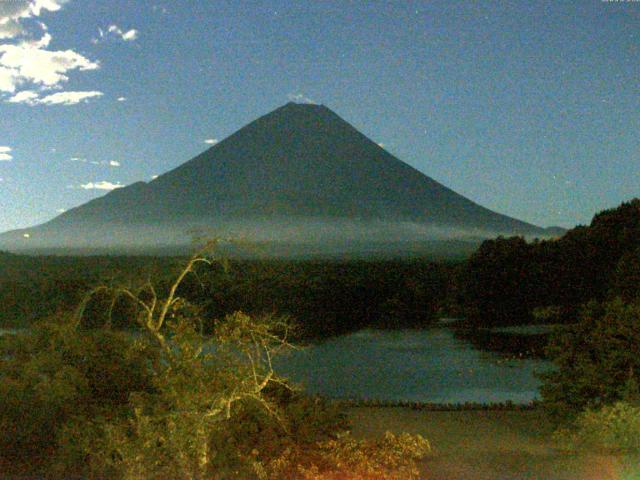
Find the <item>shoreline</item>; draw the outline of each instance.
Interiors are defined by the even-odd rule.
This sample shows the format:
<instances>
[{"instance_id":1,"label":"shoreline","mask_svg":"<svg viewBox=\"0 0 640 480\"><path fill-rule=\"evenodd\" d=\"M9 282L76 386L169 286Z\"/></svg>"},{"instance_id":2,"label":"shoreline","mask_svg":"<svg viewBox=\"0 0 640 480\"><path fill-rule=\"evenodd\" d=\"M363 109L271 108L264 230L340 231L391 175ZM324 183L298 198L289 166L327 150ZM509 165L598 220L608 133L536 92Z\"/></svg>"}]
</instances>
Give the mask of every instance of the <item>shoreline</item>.
<instances>
[{"instance_id":1,"label":"shoreline","mask_svg":"<svg viewBox=\"0 0 640 480\"><path fill-rule=\"evenodd\" d=\"M426 411L524 411L537 410L541 408L540 400L536 400L525 403L518 403L510 401L500 402L491 402L487 403L477 402L444 403L432 402L396 401L365 400L353 399L335 399L320 397L324 400L345 408L379 408L383 409L390 408L405 408L413 410Z\"/></svg>"},{"instance_id":2,"label":"shoreline","mask_svg":"<svg viewBox=\"0 0 640 480\"><path fill-rule=\"evenodd\" d=\"M419 434L430 442L433 452L419 463L420 479L437 480L614 480L640 478L640 455L613 454L588 451L565 451L554 442L552 424L541 409L519 410L474 410L440 411L417 410L407 407L386 408L374 407L351 407L346 412L355 438L380 438L385 432Z\"/></svg>"}]
</instances>

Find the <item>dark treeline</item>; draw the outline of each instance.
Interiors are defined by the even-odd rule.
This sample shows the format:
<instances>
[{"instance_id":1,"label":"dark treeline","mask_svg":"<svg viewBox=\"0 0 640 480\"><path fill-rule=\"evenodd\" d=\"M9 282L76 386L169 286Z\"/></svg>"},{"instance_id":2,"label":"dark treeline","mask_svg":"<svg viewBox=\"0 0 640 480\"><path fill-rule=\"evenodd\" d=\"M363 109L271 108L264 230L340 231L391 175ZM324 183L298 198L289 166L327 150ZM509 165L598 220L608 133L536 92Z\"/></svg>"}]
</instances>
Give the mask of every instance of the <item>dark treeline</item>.
<instances>
[{"instance_id":1,"label":"dark treeline","mask_svg":"<svg viewBox=\"0 0 640 480\"><path fill-rule=\"evenodd\" d=\"M638 296L640 281L640 200L636 199L595 215L590 225L576 227L557 240L526 242L522 237L502 238L486 241L468 261L460 283L462 293L459 297L468 320L478 326L521 324L544 321L559 323L574 323L583 305L590 301L600 302L619 297L627 303Z\"/></svg>"},{"instance_id":2,"label":"dark treeline","mask_svg":"<svg viewBox=\"0 0 640 480\"><path fill-rule=\"evenodd\" d=\"M217 318L230 311L241 309L253 314L268 312L290 315L302 328L304 335L313 337L339 334L367 327L393 328L430 325L445 306L452 266L421 261L361 261L339 262L314 261L296 262L279 261L263 262L245 262L234 264L225 272L221 269L209 271L201 289L192 281L192 286L197 298L196 303L203 306L207 318Z\"/></svg>"},{"instance_id":3,"label":"dark treeline","mask_svg":"<svg viewBox=\"0 0 640 480\"><path fill-rule=\"evenodd\" d=\"M149 277L156 272L163 271L167 275L177 263L176 261L149 257L119 257L115 256L87 257L41 256L17 255L0 251L0 328L18 328L27 326L37 320L61 313L65 313L77 307L89 290L97 285L117 283L130 284L135 282L134 276L141 278Z\"/></svg>"},{"instance_id":4,"label":"dark treeline","mask_svg":"<svg viewBox=\"0 0 640 480\"><path fill-rule=\"evenodd\" d=\"M291 317L301 328L301 334L306 337L322 337L340 334L368 327L393 328L427 326L451 305L449 292L453 291L453 274L460 266L455 263L438 263L417 259L354 261L321 260L232 260L223 264L199 265L196 274L187 278L180 287L179 294L190 302L207 322L203 327L205 331L213 326L213 320L239 310L252 314L272 313ZM92 288L100 284L136 287L151 279L165 289L183 258L138 257L36 257L1 254L0 259L0 327L20 327L28 325L35 320L74 308ZM134 305L122 298L110 309L110 298L97 296L87 306L87 321L98 326L110 321L114 327L129 328L135 315Z\"/></svg>"}]
</instances>

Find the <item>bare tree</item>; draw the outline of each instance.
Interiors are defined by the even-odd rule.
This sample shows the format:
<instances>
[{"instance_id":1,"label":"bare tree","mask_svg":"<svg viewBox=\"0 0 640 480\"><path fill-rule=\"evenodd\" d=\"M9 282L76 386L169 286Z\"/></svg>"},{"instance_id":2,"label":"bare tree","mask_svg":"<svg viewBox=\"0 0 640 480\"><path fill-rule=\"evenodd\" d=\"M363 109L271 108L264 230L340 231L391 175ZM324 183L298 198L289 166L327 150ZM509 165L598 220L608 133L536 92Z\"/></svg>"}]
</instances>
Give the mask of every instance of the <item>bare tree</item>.
<instances>
[{"instance_id":1,"label":"bare tree","mask_svg":"<svg viewBox=\"0 0 640 480\"><path fill-rule=\"evenodd\" d=\"M212 337L206 337L198 326L203 319L189 311L187 301L178 295L179 287L188 275L196 275L197 264L211 265L216 260L211 253L218 243L212 240L192 256L169 287L166 297L161 297L150 280L137 288L100 286L90 292L77 310L76 323L80 324L88 304L95 295L105 293L111 296L110 318L113 307L118 299L125 298L138 307L137 322L159 350L161 358L154 373L156 393L132 398L134 430L129 425L109 426L106 431L110 440L111 457L120 459L117 464L124 478L152 478L158 475L171 475L175 478L201 479L210 474L211 463L210 438L213 432L224 427L224 422L232 419L234 403L253 402L260 406L286 430L286 426L280 417L277 405L263 394L269 385L276 384L289 388L287 381L276 374L273 365L274 356L294 347L288 340L290 327L288 321L271 316L252 318L240 311L215 322Z\"/></svg>"}]
</instances>

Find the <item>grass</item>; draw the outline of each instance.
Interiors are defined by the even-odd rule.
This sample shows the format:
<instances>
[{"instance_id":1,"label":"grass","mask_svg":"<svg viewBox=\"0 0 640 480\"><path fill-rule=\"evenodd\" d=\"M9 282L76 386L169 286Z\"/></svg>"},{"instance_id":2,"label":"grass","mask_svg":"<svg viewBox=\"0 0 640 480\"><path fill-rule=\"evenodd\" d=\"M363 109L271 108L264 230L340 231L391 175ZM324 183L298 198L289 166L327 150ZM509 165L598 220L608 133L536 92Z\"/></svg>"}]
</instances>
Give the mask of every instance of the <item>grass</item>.
<instances>
[{"instance_id":1,"label":"grass","mask_svg":"<svg viewBox=\"0 0 640 480\"><path fill-rule=\"evenodd\" d=\"M551 428L540 410L512 411L501 410L487 411L424 411L401 407L394 408L353 407L348 410L354 427L354 434L361 438L381 435L388 430L395 433L406 432L424 435L431 443L434 452L423 464L426 479L433 480L640 480L640 456L630 456L567 452L558 449L551 439Z\"/></svg>"}]
</instances>

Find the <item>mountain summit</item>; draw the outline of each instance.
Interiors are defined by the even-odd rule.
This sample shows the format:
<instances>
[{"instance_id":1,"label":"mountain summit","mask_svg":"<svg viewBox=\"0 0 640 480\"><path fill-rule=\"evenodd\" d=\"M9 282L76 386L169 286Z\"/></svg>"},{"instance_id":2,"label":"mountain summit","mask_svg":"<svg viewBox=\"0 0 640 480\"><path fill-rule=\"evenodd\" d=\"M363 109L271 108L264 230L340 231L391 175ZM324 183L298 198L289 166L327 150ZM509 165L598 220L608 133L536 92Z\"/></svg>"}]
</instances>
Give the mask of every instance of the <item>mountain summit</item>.
<instances>
[{"instance_id":1,"label":"mountain summit","mask_svg":"<svg viewBox=\"0 0 640 480\"><path fill-rule=\"evenodd\" d=\"M289 103L252 122L201 154L148 183L140 182L118 189L66 212L41 226L9 232L0 236L0 247L16 249L71 248L111 248L175 246L189 243L188 231L195 228L214 229L218 234L236 236L249 240L312 243L316 242L419 241L489 237L499 234L544 235L543 229L489 210L456 193L396 158L365 136L327 107L320 105Z\"/></svg>"}]
</instances>

